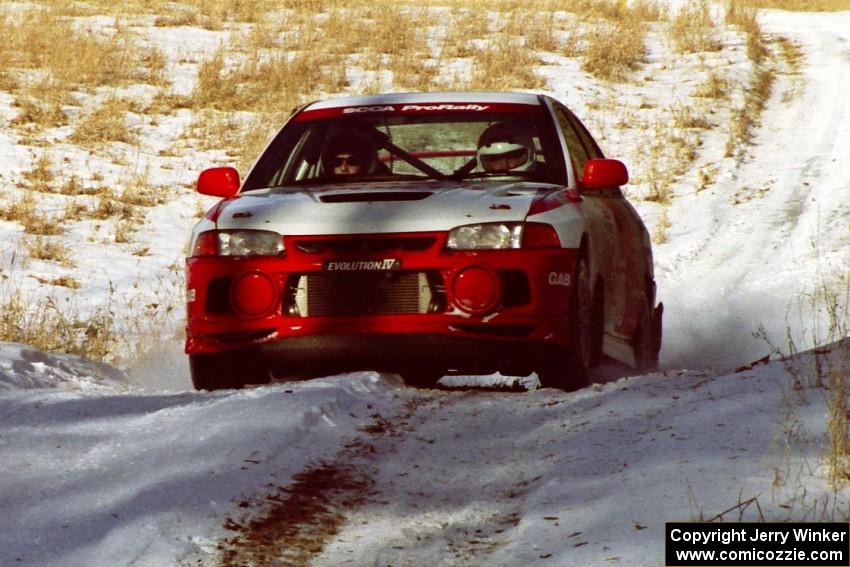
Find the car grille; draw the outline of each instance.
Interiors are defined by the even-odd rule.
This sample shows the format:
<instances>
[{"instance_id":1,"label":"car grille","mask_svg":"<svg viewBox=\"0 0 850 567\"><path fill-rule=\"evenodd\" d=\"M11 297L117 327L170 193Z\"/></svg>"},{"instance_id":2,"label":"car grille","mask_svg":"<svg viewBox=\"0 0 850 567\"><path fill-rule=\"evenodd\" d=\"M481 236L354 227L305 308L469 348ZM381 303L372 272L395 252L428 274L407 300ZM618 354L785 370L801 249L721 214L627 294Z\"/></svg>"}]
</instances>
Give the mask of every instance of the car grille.
<instances>
[{"instance_id":1,"label":"car grille","mask_svg":"<svg viewBox=\"0 0 850 567\"><path fill-rule=\"evenodd\" d=\"M414 252L427 250L435 244L437 238L430 236L383 237L342 238L302 238L295 241L295 245L298 250L307 254L333 254L337 255L352 254L373 254L399 252Z\"/></svg>"},{"instance_id":2,"label":"car grille","mask_svg":"<svg viewBox=\"0 0 850 567\"><path fill-rule=\"evenodd\" d=\"M284 312L290 315L308 317L356 316L402 314L421 314L445 310L445 294L437 274L426 272L382 272L378 273L350 272L330 274L321 273L296 275L289 278L284 299Z\"/></svg>"}]
</instances>

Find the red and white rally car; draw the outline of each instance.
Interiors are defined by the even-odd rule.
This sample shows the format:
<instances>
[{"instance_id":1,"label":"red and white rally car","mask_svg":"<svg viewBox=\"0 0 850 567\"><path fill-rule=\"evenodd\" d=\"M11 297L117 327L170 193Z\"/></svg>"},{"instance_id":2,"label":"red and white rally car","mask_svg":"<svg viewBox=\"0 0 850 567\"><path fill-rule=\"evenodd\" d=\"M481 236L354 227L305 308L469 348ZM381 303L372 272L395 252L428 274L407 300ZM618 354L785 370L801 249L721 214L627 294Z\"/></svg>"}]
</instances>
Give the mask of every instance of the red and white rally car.
<instances>
[{"instance_id":1,"label":"red and white rally car","mask_svg":"<svg viewBox=\"0 0 850 567\"><path fill-rule=\"evenodd\" d=\"M367 369L396 372L415 385L433 384L444 374L538 374L542 384L571 390L586 385L603 355L640 369L656 368L661 341L661 305L657 306L650 239L642 222L619 188L629 179L624 164L606 158L581 122L562 104L548 96L522 93L423 93L350 97L309 104L296 110L262 154L242 184L235 168L205 169L198 181L198 192L222 198L193 229L187 262L187 352L195 388L212 390L268 382L271 378L304 377Z\"/></svg>"}]
</instances>

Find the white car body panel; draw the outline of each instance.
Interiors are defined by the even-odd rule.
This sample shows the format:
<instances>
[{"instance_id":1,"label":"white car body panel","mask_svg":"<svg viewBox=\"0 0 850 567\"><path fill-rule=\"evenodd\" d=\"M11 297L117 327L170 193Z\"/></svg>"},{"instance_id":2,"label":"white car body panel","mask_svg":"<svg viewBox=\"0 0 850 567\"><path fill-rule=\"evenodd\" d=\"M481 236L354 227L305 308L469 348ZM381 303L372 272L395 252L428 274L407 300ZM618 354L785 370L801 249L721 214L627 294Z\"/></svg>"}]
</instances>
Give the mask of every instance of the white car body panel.
<instances>
[{"instance_id":1,"label":"white car body panel","mask_svg":"<svg viewBox=\"0 0 850 567\"><path fill-rule=\"evenodd\" d=\"M217 229L243 229L270 230L285 235L307 236L447 231L459 226L479 223L524 221L539 190L556 186L537 183L511 181L499 183L492 182L462 185L454 182L436 182L414 185L409 183L365 184L350 184L300 190L263 190L249 192L224 207L217 221ZM578 248L585 223L580 211L573 203L534 216L529 220L553 224L564 248ZM382 201L379 194L399 191L414 193L427 192L433 193L420 200ZM349 202L323 202L322 198L343 198L361 194L376 194L378 200ZM196 232L213 228L204 222L196 228Z\"/></svg>"}]
</instances>

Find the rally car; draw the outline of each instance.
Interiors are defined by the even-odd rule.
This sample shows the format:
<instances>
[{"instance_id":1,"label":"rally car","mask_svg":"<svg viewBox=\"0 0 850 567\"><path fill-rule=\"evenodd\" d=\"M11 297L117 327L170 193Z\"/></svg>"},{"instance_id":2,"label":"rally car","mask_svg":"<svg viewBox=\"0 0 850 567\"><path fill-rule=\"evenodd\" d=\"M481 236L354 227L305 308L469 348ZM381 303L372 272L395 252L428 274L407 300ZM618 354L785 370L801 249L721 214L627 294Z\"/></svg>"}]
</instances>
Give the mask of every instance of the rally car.
<instances>
[{"instance_id":1,"label":"rally car","mask_svg":"<svg viewBox=\"0 0 850 567\"><path fill-rule=\"evenodd\" d=\"M308 104L295 110L243 180L231 166L203 170L196 186L200 193L222 198L193 229L188 248L186 351L195 388L210 390L367 369L399 373L410 385L429 386L446 374L537 374L543 386L576 390L592 380L596 365L606 357L640 369L656 368L661 344L662 305L657 305L651 246L646 228L619 188L629 180L624 163L607 158L573 112L549 96L526 93L418 93L340 98Z\"/></svg>"}]
</instances>

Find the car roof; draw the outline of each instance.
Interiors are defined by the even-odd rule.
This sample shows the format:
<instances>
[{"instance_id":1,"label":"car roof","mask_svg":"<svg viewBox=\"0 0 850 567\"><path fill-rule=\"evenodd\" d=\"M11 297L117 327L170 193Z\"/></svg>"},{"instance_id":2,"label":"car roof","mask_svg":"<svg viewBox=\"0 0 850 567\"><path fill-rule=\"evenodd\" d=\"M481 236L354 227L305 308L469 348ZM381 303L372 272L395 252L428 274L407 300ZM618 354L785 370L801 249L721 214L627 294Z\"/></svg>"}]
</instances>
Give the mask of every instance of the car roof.
<instances>
[{"instance_id":1,"label":"car roof","mask_svg":"<svg viewBox=\"0 0 850 567\"><path fill-rule=\"evenodd\" d=\"M540 105L539 95L532 93L508 92L422 92L420 93L391 93L361 96L351 96L328 99L307 105L303 110L314 110L356 106L374 106L398 104L445 103L464 103L469 102L523 104Z\"/></svg>"}]
</instances>

